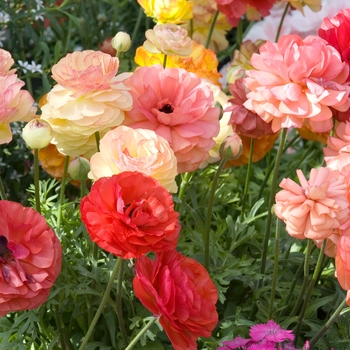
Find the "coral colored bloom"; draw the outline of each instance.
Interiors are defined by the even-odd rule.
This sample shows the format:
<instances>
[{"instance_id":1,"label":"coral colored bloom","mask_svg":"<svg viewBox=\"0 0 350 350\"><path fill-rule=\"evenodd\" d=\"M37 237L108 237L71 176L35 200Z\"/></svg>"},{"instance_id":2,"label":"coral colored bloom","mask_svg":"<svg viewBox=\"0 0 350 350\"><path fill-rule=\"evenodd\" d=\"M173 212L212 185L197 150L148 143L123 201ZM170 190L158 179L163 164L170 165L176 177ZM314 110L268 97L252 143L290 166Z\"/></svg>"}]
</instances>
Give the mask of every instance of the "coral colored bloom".
<instances>
[{"instance_id":1,"label":"coral colored bloom","mask_svg":"<svg viewBox=\"0 0 350 350\"><path fill-rule=\"evenodd\" d=\"M303 124L301 128L297 129L297 131L301 137L307 140L314 141L316 141L323 144L327 144L327 140L330 134L330 131L322 132L317 132L312 129L309 124L309 120L305 118Z\"/></svg>"},{"instance_id":2,"label":"coral colored bloom","mask_svg":"<svg viewBox=\"0 0 350 350\"><path fill-rule=\"evenodd\" d=\"M178 213L174 211L174 205L171 195L156 180L138 172L124 172L110 177L101 178L94 183L88 196L82 198L80 209L82 220L86 226L92 241L96 242L100 247L117 256L127 259L139 257L151 251L156 252L175 249L180 229L178 218Z\"/></svg>"},{"instance_id":3,"label":"coral colored bloom","mask_svg":"<svg viewBox=\"0 0 350 350\"><path fill-rule=\"evenodd\" d=\"M18 203L2 200L0 203L0 223L1 227L0 244L0 316L5 316L8 312L26 310L37 308L47 300L51 287L61 271L62 250L60 242L53 231L47 224L44 217L31 208L27 208Z\"/></svg>"},{"instance_id":4,"label":"coral colored bloom","mask_svg":"<svg viewBox=\"0 0 350 350\"><path fill-rule=\"evenodd\" d=\"M340 230L335 230L335 232L330 236L326 239L326 244L324 252L324 254L328 256L329 257L334 258L336 255L337 245L340 235ZM323 240L315 240L315 244L320 250L323 243Z\"/></svg>"},{"instance_id":5,"label":"coral colored bloom","mask_svg":"<svg viewBox=\"0 0 350 350\"><path fill-rule=\"evenodd\" d=\"M252 12L255 14L254 18L249 18L249 13L247 17L251 20L258 20L260 16L264 17L270 14L270 10L277 0L222 0L216 0L219 11L226 15L228 22L233 26L237 26L241 17L247 13Z\"/></svg>"},{"instance_id":6,"label":"coral colored bloom","mask_svg":"<svg viewBox=\"0 0 350 350\"><path fill-rule=\"evenodd\" d=\"M119 66L119 59L101 52L88 50L69 54L58 62L52 69L54 78L59 83L48 93L47 102L42 108L42 114L41 118L49 122L53 130L53 142L61 153L74 157L83 155L89 158L96 150L95 133L100 132L101 136L112 128L120 125L124 118L124 112L131 108L132 100L123 83L124 76L115 76Z\"/></svg>"},{"instance_id":7,"label":"coral colored bloom","mask_svg":"<svg viewBox=\"0 0 350 350\"><path fill-rule=\"evenodd\" d=\"M100 152L95 153L90 160L91 171L89 175L91 179L96 180L102 177L106 177L126 171L137 171L154 178L170 192L177 192L177 186L175 180L177 173L177 160L168 142L162 137L156 134L154 131L145 129L134 129L124 126L120 126L108 132L104 136L100 141Z\"/></svg>"},{"instance_id":8,"label":"coral colored bloom","mask_svg":"<svg viewBox=\"0 0 350 350\"><path fill-rule=\"evenodd\" d=\"M167 24L163 24L157 25L152 29L147 30L145 34L147 39L144 44L143 44L146 50L152 53L162 53L166 55L172 55L187 56L191 54L192 50L192 41L188 34L186 30L174 24L169 23Z\"/></svg>"},{"instance_id":9,"label":"coral colored bloom","mask_svg":"<svg viewBox=\"0 0 350 350\"><path fill-rule=\"evenodd\" d=\"M301 186L290 179L283 179L279 186L284 189L276 194L276 201L275 212L277 216L286 223L286 230L293 237L301 239L307 238L317 240L323 239L327 238L333 234L334 230L344 224L348 218L349 213L348 204L346 197L347 186L342 177L339 177L339 172L323 167L316 169L312 169L310 175L310 180L307 181L300 169L297 173Z\"/></svg>"},{"instance_id":10,"label":"coral colored bloom","mask_svg":"<svg viewBox=\"0 0 350 350\"><path fill-rule=\"evenodd\" d=\"M127 113L124 124L134 128L141 128L153 130L168 141L178 161L178 172L181 173L196 170L202 162L209 157L209 152L216 142L212 139L219 133L219 108L213 107L214 103L213 94L209 87L197 76L182 69L170 68L165 69L160 65L139 68L124 82L133 98L133 108Z\"/></svg>"},{"instance_id":11,"label":"coral colored bloom","mask_svg":"<svg viewBox=\"0 0 350 350\"><path fill-rule=\"evenodd\" d=\"M349 93L350 89L346 82L349 72L349 68L341 59L339 53L322 39L314 36L309 36L303 40L299 35L287 35L280 38L278 43L267 42L260 49L260 54L252 54L251 63L255 69L247 71L246 83L251 91L247 94L248 100L244 103L245 107L256 112L266 122L272 121L272 130L277 131L282 128L291 127L301 128L304 119L308 118L312 129L319 132L329 131L332 127L332 112L329 107L342 111L346 111L350 105Z\"/></svg>"},{"instance_id":12,"label":"coral colored bloom","mask_svg":"<svg viewBox=\"0 0 350 350\"><path fill-rule=\"evenodd\" d=\"M277 324L273 320L269 320L266 324L260 324L252 326L249 333L251 338L255 342L263 340L277 342L282 342L288 340L294 341L294 336L291 330L284 330Z\"/></svg>"},{"instance_id":13,"label":"coral colored bloom","mask_svg":"<svg viewBox=\"0 0 350 350\"><path fill-rule=\"evenodd\" d=\"M222 75L217 70L219 62L215 54L212 50L207 49L202 45L192 40L192 54L186 57L176 56L168 56L166 63L167 68L181 68L194 73L201 78L209 79L212 83L220 86L219 79ZM148 52L143 46L138 48L137 48L134 60L140 66L152 66L158 64L163 64L164 58L164 54L155 54Z\"/></svg>"},{"instance_id":14,"label":"coral colored bloom","mask_svg":"<svg viewBox=\"0 0 350 350\"><path fill-rule=\"evenodd\" d=\"M339 239L337 245L336 255L335 260L336 276L341 286L344 290L350 290L350 237L349 233L344 233Z\"/></svg>"},{"instance_id":15,"label":"coral colored bloom","mask_svg":"<svg viewBox=\"0 0 350 350\"><path fill-rule=\"evenodd\" d=\"M17 71L16 70L15 68L11 70L10 69L13 64L14 64L14 60L12 58L11 54L7 51L3 49L0 49L0 76L5 76L13 74Z\"/></svg>"},{"instance_id":16,"label":"coral colored bloom","mask_svg":"<svg viewBox=\"0 0 350 350\"><path fill-rule=\"evenodd\" d=\"M199 336L210 337L211 333L218 322L218 316L215 305L218 298L218 293L205 268L194 259L186 257L174 250L168 252L164 252L157 254L154 261L145 256L136 260L136 275L133 281L133 285L135 294L142 304L156 316L160 316L159 321L172 343L175 350L196 350L197 346L196 341Z\"/></svg>"},{"instance_id":17,"label":"coral colored bloom","mask_svg":"<svg viewBox=\"0 0 350 350\"><path fill-rule=\"evenodd\" d=\"M173 23L177 24L192 18L192 9L193 5L191 1L183 0L137 0L140 5L144 10L146 15L153 18L158 23Z\"/></svg>"}]
</instances>

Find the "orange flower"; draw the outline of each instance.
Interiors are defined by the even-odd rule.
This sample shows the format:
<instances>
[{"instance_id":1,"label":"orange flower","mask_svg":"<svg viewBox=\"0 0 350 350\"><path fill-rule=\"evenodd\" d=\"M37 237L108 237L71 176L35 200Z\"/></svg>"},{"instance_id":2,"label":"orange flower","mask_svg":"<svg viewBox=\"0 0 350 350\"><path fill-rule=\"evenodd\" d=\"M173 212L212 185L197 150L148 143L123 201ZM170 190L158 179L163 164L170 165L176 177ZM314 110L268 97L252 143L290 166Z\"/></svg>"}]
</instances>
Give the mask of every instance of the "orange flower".
<instances>
[{"instance_id":1,"label":"orange flower","mask_svg":"<svg viewBox=\"0 0 350 350\"><path fill-rule=\"evenodd\" d=\"M182 68L188 71L196 74L201 78L205 78L209 80L213 83L220 86L219 79L221 76L217 69L219 63L215 54L212 50L206 48L202 45L193 40L192 47L192 51L191 55L183 57L175 55L176 56L168 56L167 61L167 68ZM148 52L144 47L140 47L136 50L135 61L139 66L150 66L158 64L163 64L164 58L164 54L155 54Z\"/></svg>"}]
</instances>

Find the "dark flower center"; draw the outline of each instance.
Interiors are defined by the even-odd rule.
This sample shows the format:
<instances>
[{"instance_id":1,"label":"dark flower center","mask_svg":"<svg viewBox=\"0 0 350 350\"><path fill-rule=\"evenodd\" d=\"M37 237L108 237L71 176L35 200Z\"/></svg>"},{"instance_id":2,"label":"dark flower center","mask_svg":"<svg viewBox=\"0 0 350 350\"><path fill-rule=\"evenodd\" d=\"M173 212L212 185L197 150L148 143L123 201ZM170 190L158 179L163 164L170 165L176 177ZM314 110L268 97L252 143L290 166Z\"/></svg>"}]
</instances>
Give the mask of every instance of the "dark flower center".
<instances>
[{"instance_id":1,"label":"dark flower center","mask_svg":"<svg viewBox=\"0 0 350 350\"><path fill-rule=\"evenodd\" d=\"M12 252L8 247L8 241L6 237L4 236L0 236L0 258L8 258L9 256Z\"/></svg>"},{"instance_id":2,"label":"dark flower center","mask_svg":"<svg viewBox=\"0 0 350 350\"><path fill-rule=\"evenodd\" d=\"M160 110L159 108L159 111L164 113L169 114L173 112L174 108L169 104L165 104Z\"/></svg>"}]
</instances>

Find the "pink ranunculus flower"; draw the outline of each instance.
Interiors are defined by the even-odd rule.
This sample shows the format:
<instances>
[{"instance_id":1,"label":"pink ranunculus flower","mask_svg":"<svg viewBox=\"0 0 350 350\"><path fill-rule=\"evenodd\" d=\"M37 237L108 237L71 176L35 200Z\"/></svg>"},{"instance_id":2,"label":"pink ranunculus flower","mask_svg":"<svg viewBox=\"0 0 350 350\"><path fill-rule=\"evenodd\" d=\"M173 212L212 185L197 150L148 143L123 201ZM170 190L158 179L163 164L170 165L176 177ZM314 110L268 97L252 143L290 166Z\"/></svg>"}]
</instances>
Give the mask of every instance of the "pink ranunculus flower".
<instances>
[{"instance_id":1,"label":"pink ranunculus flower","mask_svg":"<svg viewBox=\"0 0 350 350\"><path fill-rule=\"evenodd\" d=\"M21 121L29 121L35 116L36 108L32 106L34 101L29 92L21 89L25 83L18 79L16 74L2 75L0 73L0 144L9 143L12 139L12 133L10 127L10 122Z\"/></svg>"},{"instance_id":2,"label":"pink ranunculus flower","mask_svg":"<svg viewBox=\"0 0 350 350\"><path fill-rule=\"evenodd\" d=\"M326 240L326 244L324 252L324 254L328 256L333 258L336 256L337 244L340 237L340 230L335 230L333 234L329 236ZM315 242L316 246L320 249L323 243L323 240L315 240Z\"/></svg>"},{"instance_id":3,"label":"pink ranunculus flower","mask_svg":"<svg viewBox=\"0 0 350 350\"><path fill-rule=\"evenodd\" d=\"M337 248L336 252L335 261L336 276L341 286L344 290L350 290L350 235L348 230L347 232L343 233L339 239L337 243Z\"/></svg>"},{"instance_id":4,"label":"pink ranunculus flower","mask_svg":"<svg viewBox=\"0 0 350 350\"><path fill-rule=\"evenodd\" d=\"M326 167L322 167L318 169L312 169L310 175L310 179L307 181L301 170L297 170L297 175L301 185L299 185L291 179L283 179L279 186L284 189L277 193L275 199L276 199L275 212L278 217L286 223L286 230L292 236L299 239L309 238L315 240L321 240L329 237L334 233L334 229L338 228L347 221L349 214L348 203L346 199L347 186L342 177L339 177L339 172L330 169Z\"/></svg>"},{"instance_id":5,"label":"pink ranunculus flower","mask_svg":"<svg viewBox=\"0 0 350 350\"><path fill-rule=\"evenodd\" d=\"M59 274L61 269L62 251L61 245L57 237L52 229L47 224L44 217L31 208L27 208L18 203L2 200L0 203L0 224L1 228L0 243L0 316L3 316L10 312L33 309L38 307L47 300L50 290Z\"/></svg>"},{"instance_id":6,"label":"pink ranunculus flower","mask_svg":"<svg viewBox=\"0 0 350 350\"><path fill-rule=\"evenodd\" d=\"M182 173L196 170L202 162L208 158L210 149L215 145L214 137L219 133L219 119L220 109L214 106L213 94L209 87L196 75L179 68L163 68L160 64L149 67L145 66L138 69L124 81L133 99L133 108L127 112L123 124L135 128L141 128L153 130L168 141L173 150L178 161L178 172Z\"/></svg>"},{"instance_id":7,"label":"pink ranunculus flower","mask_svg":"<svg viewBox=\"0 0 350 350\"><path fill-rule=\"evenodd\" d=\"M7 51L3 49L0 49L0 76L4 76L8 75L13 74L17 71L16 70L15 68L11 70L10 69L14 63L14 61L12 58L11 54Z\"/></svg>"},{"instance_id":8,"label":"pink ranunculus flower","mask_svg":"<svg viewBox=\"0 0 350 350\"><path fill-rule=\"evenodd\" d=\"M53 76L59 83L48 93L47 102L42 108L42 114L41 118L50 123L53 131L53 138L51 142L56 145L60 153L75 157L81 155L89 157L96 151L95 135L96 131L103 135L112 128L120 125L124 119L124 113L132 107L132 98L123 83L124 75L115 76L119 66L118 59L107 54L88 50L70 54L53 67Z\"/></svg>"},{"instance_id":9,"label":"pink ranunculus flower","mask_svg":"<svg viewBox=\"0 0 350 350\"><path fill-rule=\"evenodd\" d=\"M120 126L106 133L100 141L100 152L95 153L91 158L90 163L91 170L89 176L91 179L96 180L102 177L108 177L126 171L137 171L154 178L164 187L170 192L177 192L177 186L175 180L177 173L177 160L167 140L153 132L155 131L144 129L133 129L126 126Z\"/></svg>"},{"instance_id":10,"label":"pink ranunculus flower","mask_svg":"<svg viewBox=\"0 0 350 350\"><path fill-rule=\"evenodd\" d=\"M346 82L349 72L349 66L342 62L339 52L322 39L314 36L309 36L303 39L297 35L287 35L280 38L277 43L268 42L260 47L260 54L252 54L251 63L254 68L246 72L249 77L245 80L251 92L247 93L248 100L244 103L245 107L256 112L266 122L272 121L272 130L276 132L282 128L294 127L301 128L304 119L309 118L311 128L318 132L328 131L333 127L331 107L340 111L346 111L350 105L349 93L350 88Z\"/></svg>"}]
</instances>

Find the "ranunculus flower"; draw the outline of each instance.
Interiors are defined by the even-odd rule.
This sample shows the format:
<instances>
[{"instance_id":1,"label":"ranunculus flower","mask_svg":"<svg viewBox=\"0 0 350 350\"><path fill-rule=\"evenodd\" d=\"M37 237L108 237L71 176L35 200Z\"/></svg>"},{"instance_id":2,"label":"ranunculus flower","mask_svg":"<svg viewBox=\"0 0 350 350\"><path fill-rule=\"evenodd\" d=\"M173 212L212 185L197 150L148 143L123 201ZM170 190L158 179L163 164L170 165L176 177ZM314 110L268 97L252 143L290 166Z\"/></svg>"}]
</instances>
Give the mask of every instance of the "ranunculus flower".
<instances>
[{"instance_id":1,"label":"ranunculus flower","mask_svg":"<svg viewBox=\"0 0 350 350\"><path fill-rule=\"evenodd\" d=\"M309 119L312 129L319 132L329 131L332 127L332 112L329 107L342 111L348 110L350 103L349 94L350 88L346 82L349 72L349 68L341 59L339 53L322 39L314 36L309 36L303 40L299 35L287 35L280 38L277 43L266 42L260 49L260 54L252 54L251 63L254 68L246 72L248 76L245 80L251 92L247 94L248 100L244 103L245 107L256 112L266 122L272 121L272 130L276 132L282 128L293 127L300 128L305 118Z\"/></svg>"},{"instance_id":2,"label":"ranunculus flower","mask_svg":"<svg viewBox=\"0 0 350 350\"><path fill-rule=\"evenodd\" d=\"M187 31L179 26L171 23L157 25L152 29L147 30L145 34L147 39L143 45L148 52L155 53L162 53L166 55L172 55L187 56L191 54L192 50L192 39L188 35Z\"/></svg>"},{"instance_id":3,"label":"ranunculus flower","mask_svg":"<svg viewBox=\"0 0 350 350\"><path fill-rule=\"evenodd\" d=\"M1 228L0 241L0 316L5 316L8 312L26 310L37 308L47 300L50 289L61 271L62 250L61 245L53 230L47 224L44 217L31 208L27 208L18 203L2 200L0 203L0 224Z\"/></svg>"},{"instance_id":4,"label":"ranunculus flower","mask_svg":"<svg viewBox=\"0 0 350 350\"><path fill-rule=\"evenodd\" d=\"M228 21L232 26L237 26L241 17L246 14L249 20L260 20L260 15L264 17L270 14L270 10L277 1L278 0L216 0L219 11L225 14Z\"/></svg>"},{"instance_id":5,"label":"ranunculus flower","mask_svg":"<svg viewBox=\"0 0 350 350\"><path fill-rule=\"evenodd\" d=\"M312 11L316 12L320 11L322 7L321 0L283 0L281 1L288 2L289 2L292 7L298 10L304 14L305 16L303 8L304 6L308 6Z\"/></svg>"},{"instance_id":6,"label":"ranunculus flower","mask_svg":"<svg viewBox=\"0 0 350 350\"><path fill-rule=\"evenodd\" d=\"M218 316L215 305L218 298L218 293L205 268L194 259L186 257L174 250L157 254L154 261L145 256L136 260L136 275L133 281L134 291L136 296L148 310L149 310L156 316L160 316L159 321L172 343L175 350L196 350L197 346L196 342L199 336L209 337L218 321Z\"/></svg>"},{"instance_id":7,"label":"ranunculus flower","mask_svg":"<svg viewBox=\"0 0 350 350\"><path fill-rule=\"evenodd\" d=\"M178 221L178 213L174 211L174 204L168 191L154 179L138 172L123 172L116 175L101 178L92 185L91 192L81 200L80 212L84 223L92 240L105 250L117 256L127 259L139 257L151 251L156 252L175 249L180 229L180 225Z\"/></svg>"},{"instance_id":8,"label":"ranunculus flower","mask_svg":"<svg viewBox=\"0 0 350 350\"><path fill-rule=\"evenodd\" d=\"M335 259L336 276L341 286L344 290L350 290L350 236L348 232L341 235L337 243L337 247Z\"/></svg>"},{"instance_id":9,"label":"ranunculus flower","mask_svg":"<svg viewBox=\"0 0 350 350\"><path fill-rule=\"evenodd\" d=\"M14 61L12 58L11 54L7 51L3 49L0 48L0 76L5 76L13 74L17 71L16 70L15 68L11 70L10 69L14 63Z\"/></svg>"},{"instance_id":10,"label":"ranunculus flower","mask_svg":"<svg viewBox=\"0 0 350 350\"><path fill-rule=\"evenodd\" d=\"M219 63L215 53L211 50L193 40L192 41L191 54L185 57L177 56L168 56L166 63L166 68L181 68L194 73L201 78L207 79L214 84L221 86L219 79L221 75L218 71L218 67ZM140 66L152 66L158 64L162 65L164 60L164 54L156 54L148 52L142 45L141 47L137 48L134 60Z\"/></svg>"},{"instance_id":11,"label":"ranunculus flower","mask_svg":"<svg viewBox=\"0 0 350 350\"><path fill-rule=\"evenodd\" d=\"M100 132L101 136L112 128L120 125L124 118L124 112L130 109L132 104L132 99L122 81L125 76L115 76L118 70L119 64L118 58L96 51L89 50L70 54L58 62L52 69L54 78L59 83L48 93L47 102L42 108L42 114L41 118L49 122L53 130L53 142L61 153L74 157L83 155L89 158L96 150L95 132Z\"/></svg>"},{"instance_id":12,"label":"ranunculus flower","mask_svg":"<svg viewBox=\"0 0 350 350\"><path fill-rule=\"evenodd\" d=\"M209 87L197 76L182 69L167 68L158 65L150 67L143 67L136 70L124 83L128 87L133 99L133 107L127 114L123 123L133 128L141 128L153 130L168 141L173 150L178 161L178 172L181 173L196 170L203 161L209 157L209 152L216 142L212 139L219 133L219 119L220 109L214 106L213 94Z\"/></svg>"},{"instance_id":13,"label":"ranunculus flower","mask_svg":"<svg viewBox=\"0 0 350 350\"><path fill-rule=\"evenodd\" d=\"M170 192L177 192L177 186L175 180L177 173L177 160L167 140L153 132L155 131L144 129L133 129L126 126L120 126L108 132L104 136L100 141L100 152L95 153L91 158L90 163L91 171L89 175L91 179L96 180L102 177L106 177L126 171L137 171L154 178Z\"/></svg>"},{"instance_id":14,"label":"ranunculus flower","mask_svg":"<svg viewBox=\"0 0 350 350\"><path fill-rule=\"evenodd\" d=\"M324 253L326 255L333 258L336 256L337 244L339 240L340 236L340 230L335 230L333 234L331 235L326 239L326 243ZM321 249L323 242L323 240L315 240L315 243L318 248Z\"/></svg>"},{"instance_id":15,"label":"ranunculus flower","mask_svg":"<svg viewBox=\"0 0 350 350\"><path fill-rule=\"evenodd\" d=\"M333 234L334 230L346 222L349 214L348 203L346 199L347 186L342 177L339 177L339 172L325 167L317 169L312 169L310 175L310 180L307 181L301 170L296 170L301 186L290 179L283 179L279 186L284 189L276 194L275 214L286 223L286 230L293 237L301 239L307 238L315 240L321 240L327 238Z\"/></svg>"},{"instance_id":16,"label":"ranunculus flower","mask_svg":"<svg viewBox=\"0 0 350 350\"><path fill-rule=\"evenodd\" d=\"M158 23L173 23L177 24L192 18L192 9L193 5L191 1L183 0L137 0L140 5L144 10L146 15L153 18Z\"/></svg>"}]
</instances>

